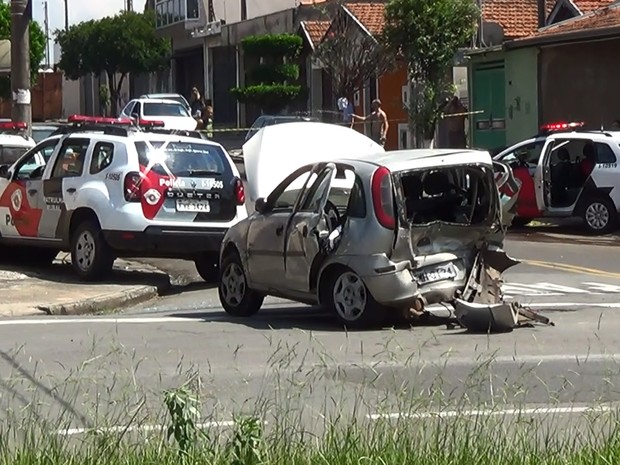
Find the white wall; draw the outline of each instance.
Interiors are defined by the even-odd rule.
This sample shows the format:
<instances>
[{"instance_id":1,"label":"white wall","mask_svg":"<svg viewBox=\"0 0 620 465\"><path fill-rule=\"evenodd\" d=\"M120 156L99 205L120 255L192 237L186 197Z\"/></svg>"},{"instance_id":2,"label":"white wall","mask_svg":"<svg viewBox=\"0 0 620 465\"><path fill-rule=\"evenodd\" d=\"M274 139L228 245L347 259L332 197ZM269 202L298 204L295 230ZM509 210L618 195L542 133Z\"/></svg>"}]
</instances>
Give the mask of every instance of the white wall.
<instances>
[{"instance_id":1,"label":"white wall","mask_svg":"<svg viewBox=\"0 0 620 465\"><path fill-rule=\"evenodd\" d=\"M249 19L284 10L294 8L298 5L299 0L246 0L248 20ZM225 20L228 24L241 21L241 0L214 0L214 11L217 19ZM207 12L207 1L204 0L205 10Z\"/></svg>"}]
</instances>

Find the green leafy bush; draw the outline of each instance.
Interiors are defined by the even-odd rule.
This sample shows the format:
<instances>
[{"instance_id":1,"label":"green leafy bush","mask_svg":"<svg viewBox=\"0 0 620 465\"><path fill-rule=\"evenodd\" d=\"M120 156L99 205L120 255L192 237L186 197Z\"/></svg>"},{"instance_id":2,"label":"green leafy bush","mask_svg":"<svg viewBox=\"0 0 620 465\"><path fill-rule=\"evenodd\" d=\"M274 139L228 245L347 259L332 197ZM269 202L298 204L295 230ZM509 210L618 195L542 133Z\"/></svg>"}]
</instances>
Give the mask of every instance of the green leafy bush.
<instances>
[{"instance_id":1,"label":"green leafy bush","mask_svg":"<svg viewBox=\"0 0 620 465\"><path fill-rule=\"evenodd\" d=\"M267 83L269 84L295 81L299 79L300 71L298 65L286 63L286 64L271 65L261 64L252 69L248 74L248 83Z\"/></svg>"},{"instance_id":2,"label":"green leafy bush","mask_svg":"<svg viewBox=\"0 0 620 465\"><path fill-rule=\"evenodd\" d=\"M297 58L301 52L303 45L303 39L299 36L295 34L266 34L257 36L248 36L242 40L242 47L246 55L254 57L281 57L285 56L291 58Z\"/></svg>"}]
</instances>

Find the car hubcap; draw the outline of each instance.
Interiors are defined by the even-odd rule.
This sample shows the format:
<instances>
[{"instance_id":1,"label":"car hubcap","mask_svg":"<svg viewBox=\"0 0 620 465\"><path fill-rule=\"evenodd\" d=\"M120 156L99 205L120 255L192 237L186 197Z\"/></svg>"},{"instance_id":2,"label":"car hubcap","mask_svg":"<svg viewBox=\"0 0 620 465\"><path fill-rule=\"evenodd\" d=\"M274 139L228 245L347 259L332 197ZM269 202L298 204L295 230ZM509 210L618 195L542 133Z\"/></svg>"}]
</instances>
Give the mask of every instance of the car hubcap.
<instances>
[{"instance_id":1,"label":"car hubcap","mask_svg":"<svg viewBox=\"0 0 620 465\"><path fill-rule=\"evenodd\" d=\"M589 205L586 210L585 218L588 225L592 228L598 230L604 229L607 225L609 221L609 212L607 208L604 204L596 202Z\"/></svg>"},{"instance_id":2,"label":"car hubcap","mask_svg":"<svg viewBox=\"0 0 620 465\"><path fill-rule=\"evenodd\" d=\"M88 271L92 267L95 257L95 239L89 231L84 231L78 238L75 253L78 267L83 271Z\"/></svg>"},{"instance_id":3,"label":"car hubcap","mask_svg":"<svg viewBox=\"0 0 620 465\"><path fill-rule=\"evenodd\" d=\"M245 277L243 271L239 265L235 263L231 263L226 269L222 276L221 283L222 294L227 304L234 306L239 306L244 298L246 287Z\"/></svg>"},{"instance_id":4,"label":"car hubcap","mask_svg":"<svg viewBox=\"0 0 620 465\"><path fill-rule=\"evenodd\" d=\"M367 295L365 286L360 277L351 272L346 272L337 278L333 291L333 301L337 312L342 319L349 321L353 321L357 319L363 314L367 301Z\"/></svg>"}]
</instances>

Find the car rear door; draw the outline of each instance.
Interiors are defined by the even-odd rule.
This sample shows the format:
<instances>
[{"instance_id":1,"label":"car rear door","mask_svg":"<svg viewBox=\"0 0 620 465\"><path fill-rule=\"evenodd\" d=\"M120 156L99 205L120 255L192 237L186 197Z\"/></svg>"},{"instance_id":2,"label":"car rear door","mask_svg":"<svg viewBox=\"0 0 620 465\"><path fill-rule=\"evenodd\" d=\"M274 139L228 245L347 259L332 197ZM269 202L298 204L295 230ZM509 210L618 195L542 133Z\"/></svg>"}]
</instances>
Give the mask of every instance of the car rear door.
<instances>
[{"instance_id":1,"label":"car rear door","mask_svg":"<svg viewBox=\"0 0 620 465\"><path fill-rule=\"evenodd\" d=\"M205 223L228 223L236 217L238 207L242 207L244 201L241 181L221 147L198 140L147 140L134 142L138 155L140 175L142 180L140 185L142 212L147 219L172 225L187 226L199 226Z\"/></svg>"}]
</instances>

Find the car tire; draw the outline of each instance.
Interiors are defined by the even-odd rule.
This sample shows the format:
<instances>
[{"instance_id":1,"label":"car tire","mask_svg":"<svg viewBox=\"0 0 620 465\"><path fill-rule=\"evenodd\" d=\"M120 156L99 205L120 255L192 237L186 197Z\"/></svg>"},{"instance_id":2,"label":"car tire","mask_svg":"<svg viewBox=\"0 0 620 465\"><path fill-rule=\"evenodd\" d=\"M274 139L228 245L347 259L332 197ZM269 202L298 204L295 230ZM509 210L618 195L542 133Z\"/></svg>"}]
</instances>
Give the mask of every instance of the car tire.
<instances>
[{"instance_id":1,"label":"car tire","mask_svg":"<svg viewBox=\"0 0 620 465\"><path fill-rule=\"evenodd\" d=\"M73 268L80 279L84 281L95 281L101 279L111 272L115 258L110 248L104 238L100 227L96 221L89 220L79 224L74 231L71 238L71 259Z\"/></svg>"},{"instance_id":2,"label":"car tire","mask_svg":"<svg viewBox=\"0 0 620 465\"><path fill-rule=\"evenodd\" d=\"M590 233L598 235L607 234L611 232L616 228L618 221L618 213L612 201L606 197L593 197L586 200L583 206L582 218L587 229Z\"/></svg>"},{"instance_id":3,"label":"car tire","mask_svg":"<svg viewBox=\"0 0 620 465\"><path fill-rule=\"evenodd\" d=\"M246 273L238 253L232 252L224 256L220 265L220 276L218 289L218 293L221 304L225 311L230 315L237 317L248 317L257 313L260 309L264 300L264 296L248 287L247 282Z\"/></svg>"},{"instance_id":4,"label":"car tire","mask_svg":"<svg viewBox=\"0 0 620 465\"><path fill-rule=\"evenodd\" d=\"M216 254L204 254L194 260L195 266L198 273L205 282L210 283L214 283L218 282L219 274L219 267L218 258Z\"/></svg>"},{"instance_id":5,"label":"car tire","mask_svg":"<svg viewBox=\"0 0 620 465\"><path fill-rule=\"evenodd\" d=\"M320 286L324 289L322 303L335 314L339 321L347 327L362 329L373 328L378 326L385 322L387 315L387 308L376 302L360 276L349 268L341 268L327 275L325 286Z\"/></svg>"}]
</instances>

